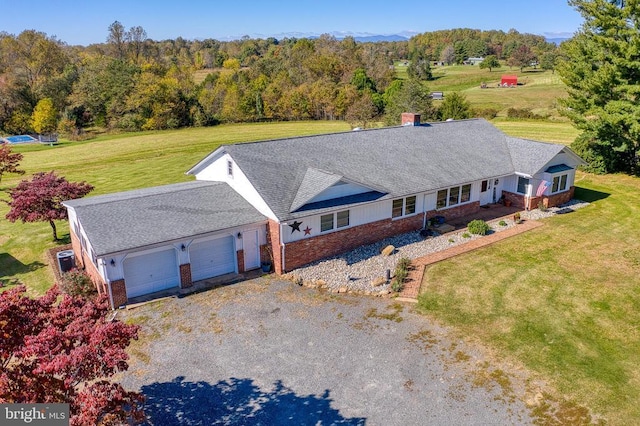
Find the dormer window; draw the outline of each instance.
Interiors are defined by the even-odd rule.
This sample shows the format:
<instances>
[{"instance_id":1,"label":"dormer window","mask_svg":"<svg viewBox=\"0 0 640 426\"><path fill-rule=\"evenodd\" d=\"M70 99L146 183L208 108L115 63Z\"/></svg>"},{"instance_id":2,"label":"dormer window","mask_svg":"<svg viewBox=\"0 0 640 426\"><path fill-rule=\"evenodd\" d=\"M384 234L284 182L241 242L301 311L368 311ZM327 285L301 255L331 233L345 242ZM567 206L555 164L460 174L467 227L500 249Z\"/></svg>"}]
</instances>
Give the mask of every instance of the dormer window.
<instances>
[{"instance_id":1,"label":"dormer window","mask_svg":"<svg viewBox=\"0 0 640 426\"><path fill-rule=\"evenodd\" d=\"M233 177L233 162L230 160L228 160L227 163L227 173L229 177Z\"/></svg>"}]
</instances>

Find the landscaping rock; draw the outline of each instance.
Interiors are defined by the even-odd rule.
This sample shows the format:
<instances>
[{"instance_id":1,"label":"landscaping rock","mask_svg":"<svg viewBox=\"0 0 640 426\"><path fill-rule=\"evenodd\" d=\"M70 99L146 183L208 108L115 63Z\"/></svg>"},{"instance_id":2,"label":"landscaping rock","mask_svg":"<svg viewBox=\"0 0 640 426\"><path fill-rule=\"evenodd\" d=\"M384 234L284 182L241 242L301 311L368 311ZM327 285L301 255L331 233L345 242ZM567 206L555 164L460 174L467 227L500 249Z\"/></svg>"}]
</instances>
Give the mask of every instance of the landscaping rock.
<instances>
[{"instance_id":1,"label":"landscaping rock","mask_svg":"<svg viewBox=\"0 0 640 426\"><path fill-rule=\"evenodd\" d=\"M373 280L372 285L374 287L378 287L382 285L387 283L387 280L383 277L378 277Z\"/></svg>"},{"instance_id":2,"label":"landscaping rock","mask_svg":"<svg viewBox=\"0 0 640 426\"><path fill-rule=\"evenodd\" d=\"M384 256L388 256L392 255L395 251L395 247L392 245L388 245L382 249L381 254Z\"/></svg>"},{"instance_id":3,"label":"landscaping rock","mask_svg":"<svg viewBox=\"0 0 640 426\"><path fill-rule=\"evenodd\" d=\"M466 243L483 237L469 234L469 238L461 237L467 231L463 229L458 231L441 236L424 239L418 231L408 233L385 239L381 242L357 248L349 252L316 262L285 275L295 283L298 279L310 282L322 283L321 287L333 293L337 293L343 287L352 292L362 294L368 292L373 295L377 295L384 290L387 296L390 292L390 283L386 282L376 285L378 277L385 276L386 269L394 271L401 256L414 259ZM527 220L535 220L556 215L559 210L568 208L574 210L590 205L580 200L573 200L563 206L551 208L543 212L537 209L529 212L522 212L521 217ZM516 226L511 218L506 218L506 226L499 226L500 219L488 222L493 232L500 232ZM389 255L380 254L381 243L386 249L393 247L393 253Z\"/></svg>"}]
</instances>

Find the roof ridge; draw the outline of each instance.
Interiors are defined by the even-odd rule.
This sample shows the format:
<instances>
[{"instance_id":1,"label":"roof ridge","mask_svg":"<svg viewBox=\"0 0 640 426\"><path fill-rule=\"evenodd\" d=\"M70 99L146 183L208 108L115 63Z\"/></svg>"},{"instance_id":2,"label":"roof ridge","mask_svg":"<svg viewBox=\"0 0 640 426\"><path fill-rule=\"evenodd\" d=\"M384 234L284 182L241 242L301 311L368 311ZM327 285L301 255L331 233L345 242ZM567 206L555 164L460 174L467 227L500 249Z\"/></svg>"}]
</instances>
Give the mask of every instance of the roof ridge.
<instances>
[{"instance_id":1,"label":"roof ridge","mask_svg":"<svg viewBox=\"0 0 640 426\"><path fill-rule=\"evenodd\" d=\"M65 201L64 203L77 201L74 203L78 207L93 205L97 205L134 199L141 199L173 192L179 192L188 191L194 189L193 187L203 186L212 186L220 184L225 184L225 182L196 180L181 182L156 186L134 189L114 193L102 194L90 197ZM177 187L174 190L160 190L171 186ZM132 193L147 191L149 193L138 195Z\"/></svg>"}]
</instances>

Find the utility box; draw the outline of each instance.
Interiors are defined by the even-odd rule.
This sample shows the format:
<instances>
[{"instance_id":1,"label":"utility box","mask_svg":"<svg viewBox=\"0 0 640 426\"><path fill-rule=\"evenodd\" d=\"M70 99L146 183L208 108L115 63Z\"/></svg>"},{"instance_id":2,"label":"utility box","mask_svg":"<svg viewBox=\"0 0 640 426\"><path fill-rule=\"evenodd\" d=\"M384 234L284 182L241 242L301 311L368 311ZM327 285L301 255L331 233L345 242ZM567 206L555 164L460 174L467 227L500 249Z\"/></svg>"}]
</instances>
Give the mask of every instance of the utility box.
<instances>
[{"instance_id":1,"label":"utility box","mask_svg":"<svg viewBox=\"0 0 640 426\"><path fill-rule=\"evenodd\" d=\"M71 270L75 267L75 256L73 250L65 250L57 253L57 259L60 272L63 273L67 272Z\"/></svg>"}]
</instances>

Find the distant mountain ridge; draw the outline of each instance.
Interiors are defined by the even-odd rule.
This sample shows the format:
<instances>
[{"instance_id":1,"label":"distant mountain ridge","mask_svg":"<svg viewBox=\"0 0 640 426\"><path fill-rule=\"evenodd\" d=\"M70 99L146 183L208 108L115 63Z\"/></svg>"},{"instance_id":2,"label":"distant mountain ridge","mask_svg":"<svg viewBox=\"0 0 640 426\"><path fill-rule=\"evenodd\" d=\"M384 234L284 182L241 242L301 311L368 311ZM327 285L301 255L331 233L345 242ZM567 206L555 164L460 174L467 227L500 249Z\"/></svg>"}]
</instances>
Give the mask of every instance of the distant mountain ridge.
<instances>
[{"instance_id":1,"label":"distant mountain ridge","mask_svg":"<svg viewBox=\"0 0 640 426\"><path fill-rule=\"evenodd\" d=\"M405 31L395 34L383 34L359 33L340 31L333 31L335 32L325 33L334 37L339 40L349 37L353 37L358 42L384 42L407 41L412 37L421 33L416 31ZM255 38L264 38L273 37L279 40L286 38L294 38L298 39L302 38L317 39L322 35L315 33L290 32L271 35L255 34L250 37ZM562 42L567 40L571 37L545 37L546 41L558 45ZM220 39L223 41L239 40L241 37L230 36Z\"/></svg>"}]
</instances>

